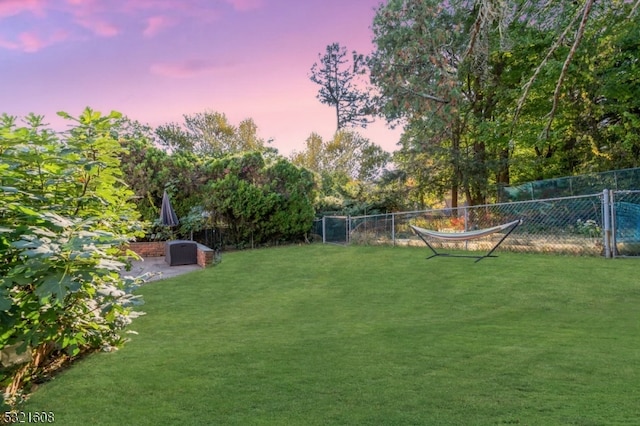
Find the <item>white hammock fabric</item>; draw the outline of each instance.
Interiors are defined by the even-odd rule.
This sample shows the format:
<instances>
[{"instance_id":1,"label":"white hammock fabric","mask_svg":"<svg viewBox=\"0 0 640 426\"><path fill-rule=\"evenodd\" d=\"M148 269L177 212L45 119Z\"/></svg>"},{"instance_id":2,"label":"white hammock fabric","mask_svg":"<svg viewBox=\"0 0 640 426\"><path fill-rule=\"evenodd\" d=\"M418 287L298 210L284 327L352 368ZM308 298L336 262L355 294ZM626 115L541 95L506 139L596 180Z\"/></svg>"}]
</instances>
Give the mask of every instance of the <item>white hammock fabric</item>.
<instances>
[{"instance_id":1,"label":"white hammock fabric","mask_svg":"<svg viewBox=\"0 0 640 426\"><path fill-rule=\"evenodd\" d=\"M516 220L505 224L484 229L462 232L453 232L453 233L433 231L411 225L409 226L427 246L433 252L432 256L427 257L427 259L438 256L466 257L477 258L476 262L488 257L496 257L492 254L505 239L514 231L516 227L522 224L522 220ZM485 254L480 256L466 255L459 255L442 253L438 253L428 241L426 237L434 238L447 241L468 241L503 231L507 231L497 243Z\"/></svg>"},{"instance_id":2,"label":"white hammock fabric","mask_svg":"<svg viewBox=\"0 0 640 426\"><path fill-rule=\"evenodd\" d=\"M483 229L463 232L441 232L429 230L411 225L409 226L418 234L420 234L434 238L451 241L465 241L479 238L509 229L510 227L514 227L521 224L522 220L516 220L505 224Z\"/></svg>"}]
</instances>

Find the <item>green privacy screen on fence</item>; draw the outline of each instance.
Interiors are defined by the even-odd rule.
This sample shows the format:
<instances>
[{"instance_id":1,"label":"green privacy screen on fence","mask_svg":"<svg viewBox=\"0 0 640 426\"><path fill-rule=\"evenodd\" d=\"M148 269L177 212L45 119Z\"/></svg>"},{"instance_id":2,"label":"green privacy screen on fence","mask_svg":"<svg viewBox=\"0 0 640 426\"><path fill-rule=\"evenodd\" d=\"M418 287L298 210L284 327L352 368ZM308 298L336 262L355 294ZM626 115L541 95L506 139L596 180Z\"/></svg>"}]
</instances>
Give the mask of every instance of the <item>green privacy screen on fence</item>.
<instances>
[{"instance_id":1,"label":"green privacy screen on fence","mask_svg":"<svg viewBox=\"0 0 640 426\"><path fill-rule=\"evenodd\" d=\"M498 192L498 201L505 202L558 198L601 193L606 189L617 191L640 190L640 168L632 168L612 171L551 179L528 182L522 185L501 187Z\"/></svg>"}]
</instances>

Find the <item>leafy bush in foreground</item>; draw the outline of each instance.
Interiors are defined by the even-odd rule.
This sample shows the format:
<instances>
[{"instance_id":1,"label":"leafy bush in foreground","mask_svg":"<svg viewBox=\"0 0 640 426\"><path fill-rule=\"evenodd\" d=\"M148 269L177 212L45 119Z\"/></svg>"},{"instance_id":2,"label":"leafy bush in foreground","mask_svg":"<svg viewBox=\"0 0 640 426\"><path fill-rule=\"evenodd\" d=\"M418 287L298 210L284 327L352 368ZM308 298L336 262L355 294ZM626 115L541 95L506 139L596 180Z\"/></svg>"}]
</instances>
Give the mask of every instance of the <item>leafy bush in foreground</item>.
<instances>
[{"instance_id":1,"label":"leafy bush in foreground","mask_svg":"<svg viewBox=\"0 0 640 426\"><path fill-rule=\"evenodd\" d=\"M60 115L77 123L61 136L49 130L42 124L42 117L31 115L26 117L26 127L17 127L15 118L3 115L0 120L0 276L0 385L4 390L4 406L16 404L18 396L56 364L90 351L115 349L125 341L119 332L136 314L131 307L139 302L130 292L137 283L133 278L121 279L119 272L126 264L129 254L121 250L121 244L141 233L142 226L134 205L130 201L132 193L123 182L118 157L122 146L108 133L112 123L120 114L113 112L107 117L87 108L80 117L74 118L65 113Z\"/></svg>"}]
</instances>

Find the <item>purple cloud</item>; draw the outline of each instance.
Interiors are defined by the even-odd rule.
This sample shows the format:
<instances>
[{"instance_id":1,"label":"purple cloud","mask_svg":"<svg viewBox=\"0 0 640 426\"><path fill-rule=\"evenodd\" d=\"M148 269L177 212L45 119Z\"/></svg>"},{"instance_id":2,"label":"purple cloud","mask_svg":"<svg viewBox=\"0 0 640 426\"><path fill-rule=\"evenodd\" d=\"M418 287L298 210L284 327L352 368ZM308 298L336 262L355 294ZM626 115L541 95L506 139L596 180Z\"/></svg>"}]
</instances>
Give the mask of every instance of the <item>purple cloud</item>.
<instances>
[{"instance_id":1,"label":"purple cloud","mask_svg":"<svg viewBox=\"0 0 640 426\"><path fill-rule=\"evenodd\" d=\"M104 3L94 0L66 0L70 7L69 11L73 16L75 23L101 37L114 37L120 33L120 28L103 17L109 13Z\"/></svg>"},{"instance_id":2,"label":"purple cloud","mask_svg":"<svg viewBox=\"0 0 640 426\"><path fill-rule=\"evenodd\" d=\"M120 28L106 21L99 18L93 17L86 17L84 18L77 18L76 23L85 28L91 31L95 34L102 37L114 37L120 33Z\"/></svg>"},{"instance_id":3,"label":"purple cloud","mask_svg":"<svg viewBox=\"0 0 640 426\"><path fill-rule=\"evenodd\" d=\"M0 18L18 15L23 12L29 12L39 16L44 16L46 7L46 2L43 0L0 0Z\"/></svg>"},{"instance_id":4,"label":"purple cloud","mask_svg":"<svg viewBox=\"0 0 640 426\"><path fill-rule=\"evenodd\" d=\"M47 37L40 36L40 34L34 31L28 31L22 32L17 36L17 40L13 41L1 38L0 39L0 47L12 50L18 50L29 53L37 52L43 48L60 42L66 40L68 37L68 32L60 30Z\"/></svg>"},{"instance_id":5,"label":"purple cloud","mask_svg":"<svg viewBox=\"0 0 640 426\"><path fill-rule=\"evenodd\" d=\"M142 34L146 37L153 37L157 34L165 29L175 25L175 22L171 19L167 17L163 16L153 16L146 19L146 26Z\"/></svg>"},{"instance_id":6,"label":"purple cloud","mask_svg":"<svg viewBox=\"0 0 640 426\"><path fill-rule=\"evenodd\" d=\"M225 0L228 4L232 5L235 10L242 11L246 11L260 8L263 4L263 0Z\"/></svg>"},{"instance_id":7,"label":"purple cloud","mask_svg":"<svg viewBox=\"0 0 640 426\"><path fill-rule=\"evenodd\" d=\"M184 78L190 78L199 75L209 73L221 67L207 61L194 59L196 60L187 60L179 62L173 62L155 63L150 66L150 70L153 74L165 77L181 79Z\"/></svg>"}]
</instances>

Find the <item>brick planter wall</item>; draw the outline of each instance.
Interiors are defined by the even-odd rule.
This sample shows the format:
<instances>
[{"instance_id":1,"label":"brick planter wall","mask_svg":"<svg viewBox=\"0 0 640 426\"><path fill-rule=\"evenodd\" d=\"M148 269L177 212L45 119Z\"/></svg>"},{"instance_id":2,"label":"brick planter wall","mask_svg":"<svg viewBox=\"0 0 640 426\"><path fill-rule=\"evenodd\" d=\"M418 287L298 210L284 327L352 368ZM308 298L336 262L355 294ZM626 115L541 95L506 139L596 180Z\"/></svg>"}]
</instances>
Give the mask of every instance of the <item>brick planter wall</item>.
<instances>
[{"instance_id":1,"label":"brick planter wall","mask_svg":"<svg viewBox=\"0 0 640 426\"><path fill-rule=\"evenodd\" d=\"M144 258L149 257L161 257L165 256L165 241L155 241L153 242L135 242L129 243L129 249L133 251L140 256ZM197 264L202 267L208 266L214 264L214 250L204 245L197 243Z\"/></svg>"},{"instance_id":2,"label":"brick planter wall","mask_svg":"<svg viewBox=\"0 0 640 426\"><path fill-rule=\"evenodd\" d=\"M197 246L197 264L202 267L205 267L213 264L214 260L214 250L208 247L198 243Z\"/></svg>"},{"instance_id":3,"label":"brick planter wall","mask_svg":"<svg viewBox=\"0 0 640 426\"><path fill-rule=\"evenodd\" d=\"M152 242L133 242L129 243L129 249L133 251L137 254L142 257L161 257L165 255L165 241L154 241Z\"/></svg>"}]
</instances>

